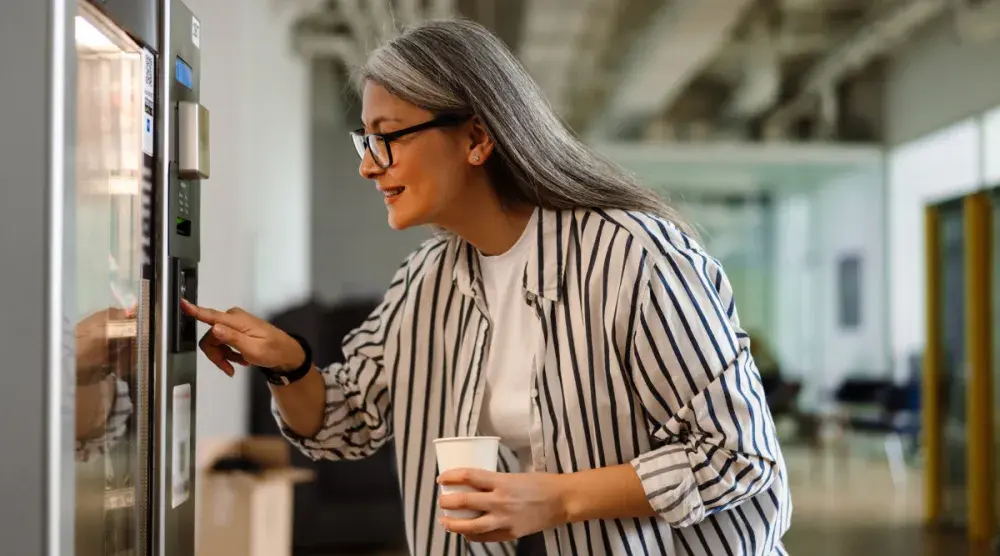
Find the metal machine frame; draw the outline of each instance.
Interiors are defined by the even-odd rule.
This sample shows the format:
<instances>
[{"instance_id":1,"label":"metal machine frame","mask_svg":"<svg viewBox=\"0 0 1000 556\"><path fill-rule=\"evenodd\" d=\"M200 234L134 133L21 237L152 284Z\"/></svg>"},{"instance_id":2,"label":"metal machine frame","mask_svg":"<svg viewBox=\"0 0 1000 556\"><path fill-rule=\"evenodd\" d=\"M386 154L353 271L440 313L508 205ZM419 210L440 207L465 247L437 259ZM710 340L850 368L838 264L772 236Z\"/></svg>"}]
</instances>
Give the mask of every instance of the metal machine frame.
<instances>
[{"instance_id":1,"label":"metal machine frame","mask_svg":"<svg viewBox=\"0 0 1000 556\"><path fill-rule=\"evenodd\" d=\"M208 113L200 103L200 22L180 0L47 0L15 4L0 19L0 69L7 77L0 81L0 255L5 273L0 291L0 352L5 360L7 384L0 391L0 445L4 446L4 472L0 480L0 498L15 504L0 522L3 553L66 556L75 553L79 502L76 496L75 437L76 385L76 255L74 251L77 107L75 20L82 5L110 22L146 50L142 59L157 69L146 77L146 113L156 132L144 163L148 175L143 176L143 241L148 260L144 260L137 336L140 345L134 399L137 474L134 479L135 544L138 555L185 556L194 554L196 357L195 324L178 310L181 297L196 301L200 240L199 184L209 176Z\"/></svg>"}]
</instances>

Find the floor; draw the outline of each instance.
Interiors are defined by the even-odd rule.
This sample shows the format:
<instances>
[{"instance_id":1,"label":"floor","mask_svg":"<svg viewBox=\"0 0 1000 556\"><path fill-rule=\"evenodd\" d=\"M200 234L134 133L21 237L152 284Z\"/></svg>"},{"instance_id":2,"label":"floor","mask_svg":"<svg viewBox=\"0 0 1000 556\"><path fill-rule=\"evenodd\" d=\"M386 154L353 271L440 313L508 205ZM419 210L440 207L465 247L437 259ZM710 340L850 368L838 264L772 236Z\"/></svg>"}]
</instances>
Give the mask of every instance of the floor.
<instances>
[{"instance_id":1,"label":"floor","mask_svg":"<svg viewBox=\"0 0 1000 556\"><path fill-rule=\"evenodd\" d=\"M867 455L820 452L804 448L785 447L792 488L794 509L792 528L783 539L791 556L869 556L945 556L1000 554L970 551L961 533L930 533L920 526L922 506L922 476L919 470L912 468L898 486L894 484L885 460L876 450ZM364 556L405 556L398 554L369 554Z\"/></svg>"},{"instance_id":2,"label":"floor","mask_svg":"<svg viewBox=\"0 0 1000 556\"><path fill-rule=\"evenodd\" d=\"M792 527L783 539L791 555L829 556L838 555L922 556L971 554L961 533L929 533L921 525L923 503L922 474L919 469L910 469L899 485L894 485L886 460L877 451L867 455L850 455L793 448L785 451L791 481L794 509Z\"/></svg>"}]
</instances>

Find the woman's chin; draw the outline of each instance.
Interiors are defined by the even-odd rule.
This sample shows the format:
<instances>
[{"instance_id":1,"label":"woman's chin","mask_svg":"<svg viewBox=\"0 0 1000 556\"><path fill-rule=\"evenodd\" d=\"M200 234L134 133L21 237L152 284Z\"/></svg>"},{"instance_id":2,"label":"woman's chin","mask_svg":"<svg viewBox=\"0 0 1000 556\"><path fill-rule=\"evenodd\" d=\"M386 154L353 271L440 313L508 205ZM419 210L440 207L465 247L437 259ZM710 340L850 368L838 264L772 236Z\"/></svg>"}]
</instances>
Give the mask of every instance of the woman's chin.
<instances>
[{"instance_id":1,"label":"woman's chin","mask_svg":"<svg viewBox=\"0 0 1000 556\"><path fill-rule=\"evenodd\" d=\"M395 207L389 207L388 212L388 223L391 228L398 231L404 230L420 224L419 223L416 218L406 212Z\"/></svg>"}]
</instances>

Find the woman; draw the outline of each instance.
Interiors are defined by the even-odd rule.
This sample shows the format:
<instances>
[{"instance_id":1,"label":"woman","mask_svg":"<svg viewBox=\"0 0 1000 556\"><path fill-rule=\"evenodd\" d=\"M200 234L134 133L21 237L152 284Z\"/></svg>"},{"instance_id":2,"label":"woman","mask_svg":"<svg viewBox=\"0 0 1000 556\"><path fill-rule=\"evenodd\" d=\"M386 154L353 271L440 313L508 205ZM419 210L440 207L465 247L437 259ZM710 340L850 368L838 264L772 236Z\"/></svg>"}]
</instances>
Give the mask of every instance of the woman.
<instances>
[{"instance_id":1,"label":"woman","mask_svg":"<svg viewBox=\"0 0 1000 556\"><path fill-rule=\"evenodd\" d=\"M276 417L289 440L313 458L363 459L391 439L396 444L409 545L412 554L632 554L784 554L780 539L789 524L790 506L784 466L747 340L739 327L730 286L720 267L683 232L677 217L658 197L574 139L557 118L532 80L502 43L475 23L447 20L418 26L375 51L361 73L364 129L353 134L362 172L384 196L390 225L396 229L429 224L444 231L418 248L398 270L379 309L343 342L347 362L324 369L313 368L306 344L239 310L219 311L187 306L186 311L212 327L201 343L208 358L231 376L232 362L268 367ZM488 434L502 437L501 473L463 470L436 475L434 438ZM468 484L479 492L438 497L438 484ZM466 520L445 518L440 509L479 509L483 516Z\"/></svg>"}]
</instances>

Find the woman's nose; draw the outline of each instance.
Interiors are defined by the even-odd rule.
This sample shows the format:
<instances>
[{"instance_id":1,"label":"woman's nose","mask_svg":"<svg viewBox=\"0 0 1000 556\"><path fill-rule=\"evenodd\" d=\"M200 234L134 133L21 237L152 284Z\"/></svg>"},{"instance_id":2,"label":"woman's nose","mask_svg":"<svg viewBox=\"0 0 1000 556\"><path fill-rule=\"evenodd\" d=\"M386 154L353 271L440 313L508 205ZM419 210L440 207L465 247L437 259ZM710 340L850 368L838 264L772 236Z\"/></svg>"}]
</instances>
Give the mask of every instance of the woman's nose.
<instances>
[{"instance_id":1,"label":"woman's nose","mask_svg":"<svg viewBox=\"0 0 1000 556\"><path fill-rule=\"evenodd\" d=\"M359 172L362 177L369 180L374 179L384 171L374 160L371 154L371 152L366 150L365 154L361 161L359 168Z\"/></svg>"}]
</instances>

